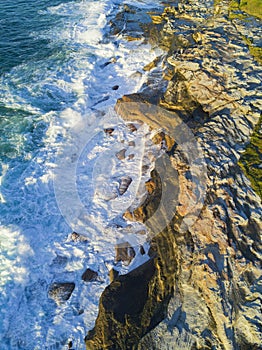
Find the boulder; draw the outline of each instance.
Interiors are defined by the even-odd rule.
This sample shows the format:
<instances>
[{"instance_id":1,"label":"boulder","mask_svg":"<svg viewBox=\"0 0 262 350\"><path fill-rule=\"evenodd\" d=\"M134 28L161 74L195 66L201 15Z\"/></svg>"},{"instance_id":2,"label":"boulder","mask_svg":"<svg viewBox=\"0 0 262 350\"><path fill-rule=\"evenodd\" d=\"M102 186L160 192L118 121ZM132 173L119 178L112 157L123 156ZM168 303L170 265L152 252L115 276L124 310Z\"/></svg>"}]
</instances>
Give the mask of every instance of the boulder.
<instances>
[{"instance_id":1,"label":"boulder","mask_svg":"<svg viewBox=\"0 0 262 350\"><path fill-rule=\"evenodd\" d=\"M116 245L115 249L116 255L116 259L115 257L116 262L120 262L121 261L128 265L132 260L135 256L135 251L133 247L127 242L123 242L125 243L120 243Z\"/></svg>"},{"instance_id":2,"label":"boulder","mask_svg":"<svg viewBox=\"0 0 262 350\"><path fill-rule=\"evenodd\" d=\"M71 282L54 282L49 288L48 294L49 298L53 299L57 304L58 305L60 305L64 303L68 300L69 300L72 294L75 287L75 283Z\"/></svg>"},{"instance_id":3,"label":"boulder","mask_svg":"<svg viewBox=\"0 0 262 350\"><path fill-rule=\"evenodd\" d=\"M88 282L95 281L97 279L98 275L99 274L95 271L89 268L88 267L82 275L82 280L86 281L84 282Z\"/></svg>"}]
</instances>

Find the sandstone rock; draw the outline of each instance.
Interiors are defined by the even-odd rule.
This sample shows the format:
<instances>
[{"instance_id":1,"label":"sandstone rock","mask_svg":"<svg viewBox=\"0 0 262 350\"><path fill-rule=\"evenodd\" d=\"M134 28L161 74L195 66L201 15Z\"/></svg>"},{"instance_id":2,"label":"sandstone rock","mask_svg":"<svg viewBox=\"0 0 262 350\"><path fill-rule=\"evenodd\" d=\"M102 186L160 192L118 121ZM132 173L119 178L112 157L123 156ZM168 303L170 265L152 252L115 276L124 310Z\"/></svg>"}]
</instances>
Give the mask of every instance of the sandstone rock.
<instances>
[{"instance_id":1,"label":"sandstone rock","mask_svg":"<svg viewBox=\"0 0 262 350\"><path fill-rule=\"evenodd\" d=\"M136 255L135 252L134 248L127 242L123 242L125 243L120 243L116 245L115 249L116 253L116 259L115 257L116 262L122 261L128 265Z\"/></svg>"},{"instance_id":2,"label":"sandstone rock","mask_svg":"<svg viewBox=\"0 0 262 350\"><path fill-rule=\"evenodd\" d=\"M108 128L104 129L104 131L107 135L111 136L113 134L114 130L113 128Z\"/></svg>"},{"instance_id":3,"label":"sandstone rock","mask_svg":"<svg viewBox=\"0 0 262 350\"><path fill-rule=\"evenodd\" d=\"M161 299L157 299L154 288L157 288L156 263L153 258L143 265L127 274L117 277L105 290L101 298L99 314L96 323L95 329L89 332L86 338L86 345L89 350L106 349L116 350L133 348L134 344L138 344L140 338L150 329L163 319L165 314L165 308L168 302L170 290L161 288L163 294ZM144 317L141 316L145 312ZM161 309L160 305L164 306Z\"/></svg>"},{"instance_id":4,"label":"sandstone rock","mask_svg":"<svg viewBox=\"0 0 262 350\"><path fill-rule=\"evenodd\" d=\"M121 108L121 115L126 121L135 122L139 120L146 123L153 129L183 127L176 122L177 114L193 130L203 150L207 167L207 180L204 199L199 212L194 207L195 198L199 195L190 176L190 167L182 152L175 148L170 153L170 166L177 170L179 187L177 210L168 226L152 239L148 254L151 258L150 265L140 266L135 273L144 277L135 279L129 274L117 277L104 292L101 298L99 314L94 330L89 333L86 341L88 349L151 349L159 350L198 349L255 350L261 348L261 252L262 212L260 199L252 189L249 182L238 165L239 158L249 141L254 126L259 122L261 89L257 81L262 72L261 68L253 61L242 38L247 32L247 23L242 24L238 21L232 24L228 18L228 3L224 1L214 3L209 1L179 2L177 9L153 17L157 27L151 28L152 42L166 49L167 57L163 62L167 72L168 84L165 92L153 90L154 98L149 96L150 85L154 85L153 78L148 80L147 92L124 96L116 105ZM148 183L149 194L141 207L125 214L126 219L146 222L158 207L161 194L161 183L152 171L153 183ZM138 102L153 102L173 112L172 124L160 113L153 116L143 114ZM122 102L137 102L132 114ZM143 301L135 308L132 302L136 297ZM139 292L134 290L139 280ZM150 66L149 76L155 70ZM248 84L258 84L254 89ZM252 33L250 21L248 32ZM175 181L168 176L166 181Z\"/></svg>"}]
</instances>

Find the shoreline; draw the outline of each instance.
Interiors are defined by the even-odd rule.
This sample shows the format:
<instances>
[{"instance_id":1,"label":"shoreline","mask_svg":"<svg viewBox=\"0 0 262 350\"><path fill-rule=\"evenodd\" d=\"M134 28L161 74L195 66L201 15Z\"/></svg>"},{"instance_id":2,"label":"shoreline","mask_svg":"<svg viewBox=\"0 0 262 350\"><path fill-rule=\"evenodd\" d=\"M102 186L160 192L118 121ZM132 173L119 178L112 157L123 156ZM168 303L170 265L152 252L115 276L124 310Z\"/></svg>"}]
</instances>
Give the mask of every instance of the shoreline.
<instances>
[{"instance_id":1,"label":"shoreline","mask_svg":"<svg viewBox=\"0 0 262 350\"><path fill-rule=\"evenodd\" d=\"M177 213L169 226L151 240L151 260L128 274L116 277L101 296L99 313L95 327L86 338L87 349L160 349L164 349L172 343L172 349L176 350L186 346L191 349L216 347L220 349L258 349L261 341L259 330L259 305L256 301L260 275L259 236L262 226L259 220L261 205L260 199L253 191L238 165L239 158L249 141L253 129L259 121L260 100L250 94L237 74L241 71L241 65L254 67L253 71L261 72L261 67L252 60L239 32L228 18L227 2L223 1L213 8L211 4L180 5L178 9L166 7L162 15L154 15L153 20L156 26L163 25L159 36L166 39L167 56L163 62L153 62L146 68L153 73L144 91L121 98L125 101L158 103L162 107L177 113L192 129L204 150L208 169L208 182L205 204L194 225L185 231L180 231L181 220L189 211L191 181L186 177L186 167L178 150L170 155L172 165L178 172L180 189ZM147 204L138 209L138 214L151 215L148 206L153 205L156 198L150 194ZM157 69L161 65L164 72L164 85L158 91L153 80L161 75ZM140 310L129 310L130 301L143 293ZM258 84L258 77L249 70L249 75L244 78L250 84ZM152 172L153 187L159 197L157 180ZM129 291L131 281L136 281L136 290ZM185 34L177 27L180 20L184 25Z\"/></svg>"}]
</instances>

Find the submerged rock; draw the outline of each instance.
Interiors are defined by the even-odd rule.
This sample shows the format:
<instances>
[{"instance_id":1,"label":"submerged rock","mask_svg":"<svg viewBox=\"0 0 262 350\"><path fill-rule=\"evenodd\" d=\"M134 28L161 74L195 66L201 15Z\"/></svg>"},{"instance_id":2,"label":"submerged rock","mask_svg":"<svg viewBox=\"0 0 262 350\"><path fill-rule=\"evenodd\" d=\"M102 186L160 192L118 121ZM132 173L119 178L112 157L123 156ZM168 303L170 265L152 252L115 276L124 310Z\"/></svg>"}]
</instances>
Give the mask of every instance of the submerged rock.
<instances>
[{"instance_id":1,"label":"submerged rock","mask_svg":"<svg viewBox=\"0 0 262 350\"><path fill-rule=\"evenodd\" d=\"M58 305L60 305L64 303L68 300L69 300L73 291L75 287L75 283L71 282L55 282L57 283L53 283L50 287L48 293L49 298L53 299Z\"/></svg>"},{"instance_id":2,"label":"submerged rock","mask_svg":"<svg viewBox=\"0 0 262 350\"><path fill-rule=\"evenodd\" d=\"M128 176L125 176L121 178L119 184L119 194L122 195L128 190L128 188L132 181L132 178Z\"/></svg>"}]
</instances>

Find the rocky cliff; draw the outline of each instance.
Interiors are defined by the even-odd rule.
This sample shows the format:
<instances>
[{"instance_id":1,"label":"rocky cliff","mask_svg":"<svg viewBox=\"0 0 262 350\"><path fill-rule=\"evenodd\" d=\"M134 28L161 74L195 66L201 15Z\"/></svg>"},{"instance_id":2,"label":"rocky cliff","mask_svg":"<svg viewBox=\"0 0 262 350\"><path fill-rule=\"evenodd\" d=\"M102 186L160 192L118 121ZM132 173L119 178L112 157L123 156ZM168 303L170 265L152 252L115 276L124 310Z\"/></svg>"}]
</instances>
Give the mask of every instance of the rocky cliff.
<instances>
[{"instance_id":1,"label":"rocky cliff","mask_svg":"<svg viewBox=\"0 0 262 350\"><path fill-rule=\"evenodd\" d=\"M157 104L173 114L174 123L177 115L190 128L203 151L207 172L204 202L200 211L193 212L190 204L195 193L192 189L194 181L188 174L188 164L174 139L165 139L168 145L169 166L176 170L179 181L178 203L174 217L160 233L151 239L150 261L125 275L116 276L101 296L99 313L95 327L86 337L86 349L162 349L238 349L242 350L261 349L262 344L261 329L262 324L261 313L262 286L261 271L261 199L259 195L261 176L261 164L257 163L255 180L258 185L255 192L250 181L243 171L243 155L251 139L258 156L261 128L260 114L262 103L262 69L246 41L251 40L255 48L261 37L261 21L242 12L229 1L181 1L174 7L170 1L163 13L150 15L153 22L145 24L143 31L150 34L148 38L152 45L160 46L166 52L145 69L150 71L148 83L139 94L123 97L118 104L131 101ZM161 184L156 172L152 172L151 184L148 188L148 198L133 216L137 220L145 221L155 211L161 192ZM147 123L153 123L137 110L135 118ZM165 119L159 118L153 126L165 126ZM133 117L122 109L122 117L129 120ZM194 219L190 225L183 219L189 216ZM166 180L171 183L176 180L171 177Z\"/></svg>"}]
</instances>

